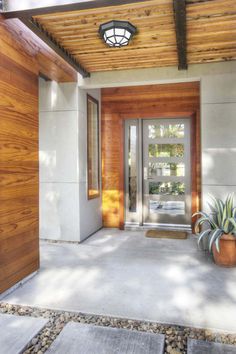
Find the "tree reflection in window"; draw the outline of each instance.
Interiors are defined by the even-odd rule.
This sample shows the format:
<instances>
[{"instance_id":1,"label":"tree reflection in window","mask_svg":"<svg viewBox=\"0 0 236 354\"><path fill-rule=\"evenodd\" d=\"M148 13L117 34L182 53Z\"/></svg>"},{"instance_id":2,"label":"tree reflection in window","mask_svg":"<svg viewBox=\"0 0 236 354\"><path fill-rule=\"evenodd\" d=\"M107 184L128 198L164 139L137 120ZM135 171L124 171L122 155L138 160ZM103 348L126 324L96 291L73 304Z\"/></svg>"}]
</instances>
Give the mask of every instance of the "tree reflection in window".
<instances>
[{"instance_id":1,"label":"tree reflection in window","mask_svg":"<svg viewBox=\"0 0 236 354\"><path fill-rule=\"evenodd\" d=\"M129 211L132 212L136 212L137 206L137 135L137 127L135 126L130 126L129 128L128 153L128 173L129 183L128 181L129 187Z\"/></svg>"},{"instance_id":2,"label":"tree reflection in window","mask_svg":"<svg viewBox=\"0 0 236 354\"><path fill-rule=\"evenodd\" d=\"M185 164L181 162L179 163L170 163L162 162L158 163L154 162L149 162L149 177L166 176L174 176L181 177L185 176Z\"/></svg>"},{"instance_id":3,"label":"tree reflection in window","mask_svg":"<svg viewBox=\"0 0 236 354\"><path fill-rule=\"evenodd\" d=\"M184 155L184 144L149 144L149 157L183 157Z\"/></svg>"},{"instance_id":4,"label":"tree reflection in window","mask_svg":"<svg viewBox=\"0 0 236 354\"><path fill-rule=\"evenodd\" d=\"M184 195L185 193L185 184L181 182L150 182L149 185L149 194L164 195Z\"/></svg>"},{"instance_id":5,"label":"tree reflection in window","mask_svg":"<svg viewBox=\"0 0 236 354\"><path fill-rule=\"evenodd\" d=\"M149 125L148 128L148 136L150 139L161 138L183 138L184 136L184 125L183 123L181 124L161 124Z\"/></svg>"},{"instance_id":6,"label":"tree reflection in window","mask_svg":"<svg viewBox=\"0 0 236 354\"><path fill-rule=\"evenodd\" d=\"M98 101L91 96L87 95L87 166L88 188L88 199L92 199L100 196L100 172L99 149L99 110Z\"/></svg>"}]
</instances>

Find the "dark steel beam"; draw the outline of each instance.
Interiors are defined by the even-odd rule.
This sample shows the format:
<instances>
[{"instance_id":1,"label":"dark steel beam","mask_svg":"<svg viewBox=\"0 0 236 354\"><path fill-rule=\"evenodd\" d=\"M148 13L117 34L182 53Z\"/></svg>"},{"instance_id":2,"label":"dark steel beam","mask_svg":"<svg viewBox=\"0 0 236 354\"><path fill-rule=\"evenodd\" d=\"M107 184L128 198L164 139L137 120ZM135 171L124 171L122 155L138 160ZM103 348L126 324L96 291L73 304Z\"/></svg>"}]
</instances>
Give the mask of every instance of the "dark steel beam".
<instances>
[{"instance_id":1,"label":"dark steel beam","mask_svg":"<svg viewBox=\"0 0 236 354\"><path fill-rule=\"evenodd\" d=\"M178 60L178 69L181 70L187 70L188 66L187 61L187 51L186 30L186 5L185 0L173 0L174 17L175 23L176 40L177 44Z\"/></svg>"},{"instance_id":2,"label":"dark steel beam","mask_svg":"<svg viewBox=\"0 0 236 354\"><path fill-rule=\"evenodd\" d=\"M19 19L32 31L41 39L52 49L70 65L85 78L85 77L89 77L90 75L79 63L75 58L56 41L44 28L33 19L29 19L21 18Z\"/></svg>"},{"instance_id":3,"label":"dark steel beam","mask_svg":"<svg viewBox=\"0 0 236 354\"><path fill-rule=\"evenodd\" d=\"M39 77L48 82L48 81L52 81L50 78L41 72L39 72Z\"/></svg>"},{"instance_id":4,"label":"dark steel beam","mask_svg":"<svg viewBox=\"0 0 236 354\"><path fill-rule=\"evenodd\" d=\"M64 12L71 11L91 9L112 6L117 6L122 5L143 2L147 2L151 0L81 0L74 2L63 4L62 5L62 1L56 0L48 0L47 2L49 5L46 7L38 7L38 2L33 1L29 1L29 5L31 4L32 8L24 9L19 9L19 6L17 6L18 1L12 0L13 6L4 6L4 9L6 10L10 8L12 11L6 11L2 12L2 15L6 18L30 18L33 16ZM50 4L50 3L55 5L50 6ZM12 10L13 7L17 10ZM11 0L8 0L9 3Z\"/></svg>"}]
</instances>

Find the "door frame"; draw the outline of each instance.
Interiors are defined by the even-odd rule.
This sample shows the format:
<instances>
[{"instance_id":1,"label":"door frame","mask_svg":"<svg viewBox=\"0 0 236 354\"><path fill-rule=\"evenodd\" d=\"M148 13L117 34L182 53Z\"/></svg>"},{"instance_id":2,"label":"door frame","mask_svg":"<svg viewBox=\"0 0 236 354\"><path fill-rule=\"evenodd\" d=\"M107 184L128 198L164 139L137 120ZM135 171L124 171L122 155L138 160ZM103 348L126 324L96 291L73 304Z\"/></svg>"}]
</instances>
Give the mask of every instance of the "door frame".
<instances>
[{"instance_id":1,"label":"door frame","mask_svg":"<svg viewBox=\"0 0 236 354\"><path fill-rule=\"evenodd\" d=\"M144 114L140 114L136 116L128 114L124 115L120 115L121 120L120 131L120 139L121 143L120 152L120 162L119 166L120 172L120 179L119 183L120 187L119 194L120 195L119 200L119 228L124 230L125 220L125 154L125 133L124 135L125 127L125 120L128 119L163 119L190 119L190 124L191 144L190 148L191 158L191 183L192 189L191 193L192 205L192 214L196 212L200 209L201 205L201 146L200 123L200 116L199 112L172 112L170 113L166 112L155 114L148 115ZM192 228L195 221L196 220L192 220Z\"/></svg>"}]
</instances>

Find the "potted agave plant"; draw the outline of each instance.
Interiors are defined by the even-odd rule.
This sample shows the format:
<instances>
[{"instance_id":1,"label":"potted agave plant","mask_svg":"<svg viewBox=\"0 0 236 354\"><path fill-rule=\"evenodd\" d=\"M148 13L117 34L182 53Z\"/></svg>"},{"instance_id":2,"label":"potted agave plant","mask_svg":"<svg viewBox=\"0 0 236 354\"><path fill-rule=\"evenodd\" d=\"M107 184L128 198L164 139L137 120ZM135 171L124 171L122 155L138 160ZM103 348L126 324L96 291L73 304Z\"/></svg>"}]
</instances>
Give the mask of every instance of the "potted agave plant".
<instances>
[{"instance_id":1,"label":"potted agave plant","mask_svg":"<svg viewBox=\"0 0 236 354\"><path fill-rule=\"evenodd\" d=\"M195 226L195 233L199 236L198 241L199 246L203 240L207 238L209 245L209 251L213 253L214 260L216 264L227 267L231 267L236 266L236 208L233 203L234 197L233 193L227 197L225 202L212 196L211 195L212 202L210 205L212 212L208 214L201 211L194 214L193 216L200 216L200 218L196 221Z\"/></svg>"}]
</instances>

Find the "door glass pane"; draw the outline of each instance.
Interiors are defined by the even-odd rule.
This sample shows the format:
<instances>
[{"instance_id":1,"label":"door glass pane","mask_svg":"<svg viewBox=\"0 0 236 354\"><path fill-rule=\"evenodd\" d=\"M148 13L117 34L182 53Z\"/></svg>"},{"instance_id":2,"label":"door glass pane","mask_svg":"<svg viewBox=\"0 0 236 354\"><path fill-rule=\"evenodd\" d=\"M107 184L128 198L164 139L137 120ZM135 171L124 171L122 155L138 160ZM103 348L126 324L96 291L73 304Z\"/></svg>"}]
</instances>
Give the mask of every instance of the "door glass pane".
<instances>
[{"instance_id":1,"label":"door glass pane","mask_svg":"<svg viewBox=\"0 0 236 354\"><path fill-rule=\"evenodd\" d=\"M148 128L148 136L150 139L161 138L183 138L184 136L184 124L157 124L155 125L149 125Z\"/></svg>"},{"instance_id":2,"label":"door glass pane","mask_svg":"<svg viewBox=\"0 0 236 354\"><path fill-rule=\"evenodd\" d=\"M184 155L184 144L149 144L149 157L183 157Z\"/></svg>"},{"instance_id":3,"label":"door glass pane","mask_svg":"<svg viewBox=\"0 0 236 354\"><path fill-rule=\"evenodd\" d=\"M100 194L100 172L99 149L99 112L98 101L91 96L87 95L87 128L88 132L87 137L87 156L88 162L87 166L88 184L88 199L97 198Z\"/></svg>"},{"instance_id":4,"label":"door glass pane","mask_svg":"<svg viewBox=\"0 0 236 354\"><path fill-rule=\"evenodd\" d=\"M149 162L149 177L166 176L176 176L180 177L181 176L185 176L185 164L183 163L167 163L163 162L161 163L153 162Z\"/></svg>"},{"instance_id":5,"label":"door glass pane","mask_svg":"<svg viewBox=\"0 0 236 354\"><path fill-rule=\"evenodd\" d=\"M162 195L184 195L185 193L185 184L181 182L149 182L149 194Z\"/></svg>"},{"instance_id":6,"label":"door glass pane","mask_svg":"<svg viewBox=\"0 0 236 354\"><path fill-rule=\"evenodd\" d=\"M184 215L185 213L185 202L183 201L160 201L150 200L149 204L149 208L151 213L165 214L176 215Z\"/></svg>"},{"instance_id":7,"label":"door glass pane","mask_svg":"<svg viewBox=\"0 0 236 354\"><path fill-rule=\"evenodd\" d=\"M128 177L129 189L128 187L129 193L129 211L132 212L136 212L137 206L137 144L137 127L135 126L129 126L128 141Z\"/></svg>"}]
</instances>

